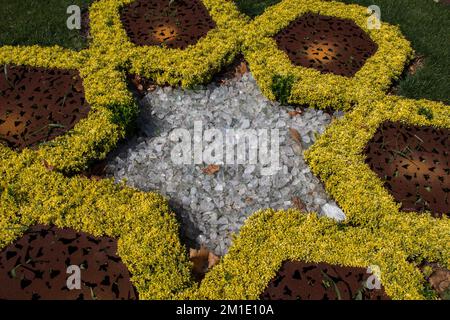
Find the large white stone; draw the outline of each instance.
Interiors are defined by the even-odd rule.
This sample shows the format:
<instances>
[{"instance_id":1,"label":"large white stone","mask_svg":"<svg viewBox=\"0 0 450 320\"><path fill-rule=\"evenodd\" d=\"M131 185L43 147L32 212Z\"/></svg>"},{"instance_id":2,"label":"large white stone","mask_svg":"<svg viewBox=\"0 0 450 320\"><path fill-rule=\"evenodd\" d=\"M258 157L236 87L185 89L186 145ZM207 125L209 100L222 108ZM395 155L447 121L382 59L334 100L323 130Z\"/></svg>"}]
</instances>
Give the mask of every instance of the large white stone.
<instances>
[{"instance_id":1,"label":"large white stone","mask_svg":"<svg viewBox=\"0 0 450 320\"><path fill-rule=\"evenodd\" d=\"M340 222L345 220L346 218L345 214L336 204L332 203L327 203L322 206L322 211L324 215L330 218L332 218Z\"/></svg>"}]
</instances>

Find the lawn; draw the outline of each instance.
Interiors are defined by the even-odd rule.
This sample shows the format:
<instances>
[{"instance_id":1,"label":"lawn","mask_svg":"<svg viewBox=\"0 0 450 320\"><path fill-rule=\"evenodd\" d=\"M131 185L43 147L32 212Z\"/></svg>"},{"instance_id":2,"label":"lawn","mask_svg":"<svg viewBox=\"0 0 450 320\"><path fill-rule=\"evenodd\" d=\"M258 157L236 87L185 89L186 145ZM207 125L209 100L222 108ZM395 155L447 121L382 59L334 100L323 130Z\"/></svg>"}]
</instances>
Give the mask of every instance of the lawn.
<instances>
[{"instance_id":1,"label":"lawn","mask_svg":"<svg viewBox=\"0 0 450 320\"><path fill-rule=\"evenodd\" d=\"M398 94L411 98L423 98L442 101L450 105L450 5L437 4L430 0L340 0L346 3L367 6L375 4L381 8L381 19L392 24L399 25L403 33L412 44L418 56L425 56L424 66L413 75L408 75L400 80ZM236 0L238 7L246 14L253 17L262 13L266 7L281 2L277 0Z\"/></svg>"},{"instance_id":2,"label":"lawn","mask_svg":"<svg viewBox=\"0 0 450 320\"><path fill-rule=\"evenodd\" d=\"M66 21L69 16L66 12L68 6L74 4L84 8L93 0L48 0L44 1L40 0L0 0L0 5L2 13L2 19L0 19L0 45L31 45L38 44L47 46L58 45L79 50L86 45L78 30L69 30L66 25Z\"/></svg>"},{"instance_id":3,"label":"lawn","mask_svg":"<svg viewBox=\"0 0 450 320\"><path fill-rule=\"evenodd\" d=\"M398 94L412 98L424 98L442 101L450 105L450 6L435 3L431 0L378 0L374 3L381 7L382 20L394 24L399 25L403 33L411 42L418 55L425 57L424 66L413 75L408 75L400 81ZM0 0L3 16L0 20L0 45L30 45L34 44L49 45L57 44L68 48L81 49L86 45L78 30L68 30L66 26L67 13L66 8L71 4L77 4L84 8L93 0L48 0L44 2L40 0L24 0L18 1ZM266 7L278 3L280 0L236 0L237 5L245 13L253 17L262 13ZM347 3L354 3L366 6L374 4L373 0L341 0Z\"/></svg>"}]
</instances>

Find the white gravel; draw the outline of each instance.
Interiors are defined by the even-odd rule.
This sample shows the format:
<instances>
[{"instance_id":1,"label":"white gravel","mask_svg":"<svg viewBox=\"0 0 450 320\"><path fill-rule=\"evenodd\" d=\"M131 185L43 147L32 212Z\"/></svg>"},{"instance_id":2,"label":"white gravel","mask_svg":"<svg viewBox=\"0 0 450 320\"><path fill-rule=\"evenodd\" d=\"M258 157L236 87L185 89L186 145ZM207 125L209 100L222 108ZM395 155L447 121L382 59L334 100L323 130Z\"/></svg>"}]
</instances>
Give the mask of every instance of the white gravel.
<instances>
[{"instance_id":1,"label":"white gravel","mask_svg":"<svg viewBox=\"0 0 450 320\"><path fill-rule=\"evenodd\" d=\"M268 208L280 209L293 207L297 199L301 200L309 211L314 211L340 219L345 218L342 212L326 194L321 184L304 162L302 151L311 145L331 121L331 116L319 110L307 109L300 115L293 116L287 113L295 109L269 101L263 96L251 75L247 73L239 80L233 80L224 85L212 84L192 90L158 88L146 96L141 102L142 108L139 123L143 134L120 147L108 163L106 172L117 181L126 180L127 185L146 191L157 191L168 197L175 211L180 215L183 234L200 245L204 245L219 255L225 254L231 243L231 235L237 232L248 216L259 209ZM210 175L203 171L209 163L194 164L194 152L189 158L191 164L176 164L170 156L179 140L172 141L169 137L180 129L186 129L194 137L193 130L195 121L202 121L203 130L214 128L225 134L227 129L247 129L266 130L270 137L279 131L279 169L272 175L263 175L261 169L268 167L259 162L255 164L220 163L218 172ZM291 127L301 135L301 144L293 138ZM227 160L225 151L223 161Z\"/></svg>"}]
</instances>

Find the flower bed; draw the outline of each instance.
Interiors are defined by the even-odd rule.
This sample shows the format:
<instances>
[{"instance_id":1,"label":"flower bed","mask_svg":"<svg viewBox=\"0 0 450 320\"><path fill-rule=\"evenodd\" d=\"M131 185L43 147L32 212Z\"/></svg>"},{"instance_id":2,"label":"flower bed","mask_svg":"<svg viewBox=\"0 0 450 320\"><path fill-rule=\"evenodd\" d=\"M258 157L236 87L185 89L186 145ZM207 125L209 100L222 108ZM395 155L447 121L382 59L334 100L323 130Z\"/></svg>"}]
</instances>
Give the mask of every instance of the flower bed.
<instances>
[{"instance_id":1,"label":"flower bed","mask_svg":"<svg viewBox=\"0 0 450 320\"><path fill-rule=\"evenodd\" d=\"M274 37L279 48L286 52L294 65L300 65L309 68L313 68L323 73L331 73L342 76L351 77L365 64L366 60L376 52L377 46L364 31L357 26L353 21L315 14L305 14L293 22L286 28L281 31Z\"/></svg>"},{"instance_id":2,"label":"flower bed","mask_svg":"<svg viewBox=\"0 0 450 320\"><path fill-rule=\"evenodd\" d=\"M71 129L82 118L86 117L90 109L84 98L84 90L80 79L77 73L71 70L50 70L34 68L12 67L4 65L3 74L0 78L0 139L6 142L9 147L20 149L47 142Z\"/></svg>"},{"instance_id":3,"label":"flower bed","mask_svg":"<svg viewBox=\"0 0 450 320\"><path fill-rule=\"evenodd\" d=\"M0 299L32 300L47 299L93 300L132 299L138 298L135 290L131 284L129 272L116 254L117 248L117 241L106 237L97 238L84 233L80 233L70 229L59 229L54 227L34 226L27 231L24 236L7 247L0 254ZM73 277L72 285L79 286L78 290L68 290L67 285L68 271ZM74 266L79 266L79 272L70 268ZM79 274L80 284L75 280Z\"/></svg>"},{"instance_id":4,"label":"flower bed","mask_svg":"<svg viewBox=\"0 0 450 320\"><path fill-rule=\"evenodd\" d=\"M157 46L137 46L130 41L120 18L121 9L134 0L102 0L91 5L90 12L92 42L87 50L76 52L56 47L0 47L0 64L38 68L78 70L91 111L70 130L33 150L25 148L20 153L0 144L0 247L5 247L21 236L26 229L37 224L49 225L118 239L118 254L132 275L131 279L141 299L205 298L212 299L231 299L258 298L284 261L291 260L366 268L371 265L379 265L381 272L381 281L388 296L394 299L425 299L423 276L416 266L423 261L436 262L448 268L450 263L449 243L450 227L448 218L436 219L427 214L399 213L399 207L376 175L364 162L363 150L381 124L388 120L416 125L450 128L450 121L447 106L429 101L416 101L383 95L391 81L399 76L412 51L396 27L383 24L380 30L367 30L365 8L332 2L285 0L251 22L239 13L232 1L202 0L216 26L197 42L183 49L174 49ZM179 238L176 220L165 199L156 194L139 192L108 180L94 181L79 177L68 178L65 174L81 172L94 160L102 159L126 133L138 110L126 85L126 71L150 78L160 84L191 86L208 81L223 66L231 62L241 49L261 88L268 97L322 108L355 109L341 120L336 121L306 154L313 170L323 180L328 191L339 203L348 217L344 224L292 211L275 212L271 210L257 213L250 218L228 254L205 278L200 286L195 285L190 274L191 266ZM378 49L351 78L330 74L292 64L287 55L278 49L273 36L307 12L353 20L377 44Z\"/></svg>"},{"instance_id":5,"label":"flower bed","mask_svg":"<svg viewBox=\"0 0 450 320\"><path fill-rule=\"evenodd\" d=\"M419 270L412 264L407 262L408 254L399 248L398 243L393 237L382 230L372 231L368 229L347 226L339 224L330 219L320 218L313 214L305 215L297 211L281 211L267 210L256 213L250 217L235 240L229 252L216 267L208 273L197 291L193 292L187 291L189 297L204 299L258 299L277 272L285 261L296 260L314 263L325 263L346 266L367 268L372 265L377 265L380 269L380 273L375 272L381 281L387 295L393 299L423 299L424 279Z\"/></svg>"},{"instance_id":6,"label":"flower bed","mask_svg":"<svg viewBox=\"0 0 450 320\"><path fill-rule=\"evenodd\" d=\"M377 288L374 280L373 287L369 284L371 274L367 272L367 269L355 267L346 267L324 263L306 263L298 261L286 261L261 295L261 299L266 300L390 300L381 285Z\"/></svg>"},{"instance_id":7,"label":"flower bed","mask_svg":"<svg viewBox=\"0 0 450 320\"><path fill-rule=\"evenodd\" d=\"M438 217L444 214L450 215L450 180L448 176L450 172L449 155L450 155L449 130L444 128L409 126L399 123L386 122L381 125L367 146L365 152L367 156L366 161L374 172L385 182L385 186L394 197L396 201L402 204L401 211L430 211L432 215Z\"/></svg>"},{"instance_id":8,"label":"flower bed","mask_svg":"<svg viewBox=\"0 0 450 320\"><path fill-rule=\"evenodd\" d=\"M347 110L359 103L369 96L375 99L381 98L388 89L392 81L399 77L405 65L412 55L412 50L409 43L401 34L397 27L382 23L381 28L369 30L367 26L367 8L330 1L294 0L285 0L275 6L268 8L264 14L255 18L246 34L243 48L245 56L256 79L264 94L273 99L280 95L277 89L276 80L280 78L287 84L286 101L290 103L303 104L321 108L327 108ZM277 43L273 37L298 18L310 13L350 20L363 30L378 47L375 53L367 59L361 69L350 78L328 73L324 74L317 70L294 65L285 52L279 49Z\"/></svg>"}]
</instances>

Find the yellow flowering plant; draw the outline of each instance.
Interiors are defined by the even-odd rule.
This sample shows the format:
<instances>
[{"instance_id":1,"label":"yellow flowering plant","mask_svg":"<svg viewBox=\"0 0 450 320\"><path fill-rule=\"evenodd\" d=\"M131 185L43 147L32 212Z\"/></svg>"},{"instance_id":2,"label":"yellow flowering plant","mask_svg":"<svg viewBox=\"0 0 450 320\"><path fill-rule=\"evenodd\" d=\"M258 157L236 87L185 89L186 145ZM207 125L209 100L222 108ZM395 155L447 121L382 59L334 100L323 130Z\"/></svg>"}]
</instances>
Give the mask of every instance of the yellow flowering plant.
<instances>
[{"instance_id":1,"label":"yellow flowering plant","mask_svg":"<svg viewBox=\"0 0 450 320\"><path fill-rule=\"evenodd\" d=\"M329 1L299 0L285 0L274 6L270 7L260 16L256 17L249 26L244 38L243 51L258 85L266 96L272 99L276 98L272 85L275 77L291 77L295 80L292 86L287 102L295 104L307 105L319 108L327 108L348 110L368 96L376 98L384 95L393 81L400 76L405 65L412 56L413 52L409 42L402 35L398 27L382 22L380 29L369 29L367 8L356 5L347 5L339 2ZM374 55L368 58L360 70L350 78L333 74L323 74L318 70L294 65L284 51L279 49L273 36L287 27L293 21L307 13L311 13L351 20L370 36L378 47Z\"/></svg>"},{"instance_id":2,"label":"yellow flowering plant","mask_svg":"<svg viewBox=\"0 0 450 320\"><path fill-rule=\"evenodd\" d=\"M425 125L449 127L448 114L443 105L426 101L415 101L385 96L384 92L392 79L397 78L413 50L397 29L384 23L380 31L366 30L364 8L326 1L284 0L253 21L243 16L231 0L202 0L217 26L195 44L183 50L148 46L137 46L130 42L120 20L120 9L134 0L98 0L89 9L92 40L87 49L77 52L54 46L0 47L0 65L7 64L78 70L91 108L90 114L67 133L32 150L14 151L0 144L0 247L4 247L19 237L33 224L53 224L59 227L68 227L98 236L103 235L118 238L118 253L132 274L132 279L141 299L240 299L257 298L284 260L295 259L355 266L379 265L382 273L382 284L393 299L422 299L423 278L414 264L422 260L436 261L449 266L448 242L449 232L448 219L436 220L427 215L403 214L377 178L364 163L361 151L381 122L387 119ZM140 192L108 179L96 181L77 176L69 178L65 173L76 173L88 167L91 161L104 158L126 134L126 129L138 110L126 83L126 71L149 77L161 84L181 85L187 87L207 82L223 66L231 62L240 51L244 53L263 92L270 98L275 98L271 89L274 76L294 77L288 102L340 109L357 108L342 120L336 121L306 154L312 168L323 180L327 189L337 200L349 217L345 224L339 224L328 219L292 211L275 212L271 209L257 213L249 219L227 255L207 276L200 286L194 283L190 274L191 266L178 236L178 227L174 214L170 212L166 199L157 194ZM354 20L378 45L378 51L353 78L347 79L292 65L285 54L277 48L272 36L307 11ZM427 120L416 112L419 105L428 107L434 114L433 120Z\"/></svg>"}]
</instances>

